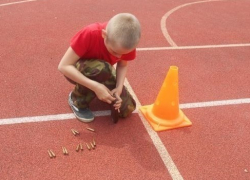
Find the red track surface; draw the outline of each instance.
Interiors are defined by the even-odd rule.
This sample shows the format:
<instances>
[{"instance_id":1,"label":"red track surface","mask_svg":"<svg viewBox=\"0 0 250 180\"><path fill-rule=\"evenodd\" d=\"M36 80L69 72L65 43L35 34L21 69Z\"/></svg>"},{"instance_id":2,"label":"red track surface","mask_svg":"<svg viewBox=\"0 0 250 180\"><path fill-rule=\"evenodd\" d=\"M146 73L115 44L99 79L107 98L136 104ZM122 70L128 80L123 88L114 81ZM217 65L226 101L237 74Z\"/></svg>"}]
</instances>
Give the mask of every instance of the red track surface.
<instances>
[{"instance_id":1,"label":"red track surface","mask_svg":"<svg viewBox=\"0 0 250 180\"><path fill-rule=\"evenodd\" d=\"M233 48L203 49L181 50L155 51L143 51L138 53L138 61L130 62L130 69L132 69L128 74L128 79L136 94L142 104L149 104L154 102L169 69L170 65L175 65L179 67L179 79L180 99L180 103L185 103L209 101L220 100L244 98L249 97L249 92L250 82L247 77L250 77L250 70L249 72L250 62L245 58L250 57L250 47L245 47L237 48Z\"/></svg>"},{"instance_id":2,"label":"red track surface","mask_svg":"<svg viewBox=\"0 0 250 180\"><path fill-rule=\"evenodd\" d=\"M160 138L162 139L177 166L185 179L220 179L222 180L235 179L245 180L249 179L249 173L245 173L244 170L250 168L250 156L249 151L250 147L249 143L250 139L249 132L250 124L249 120L250 116L249 111L250 105L231 106L219 107L201 108L189 110L185 110L186 115L192 120L193 126L189 128L184 128L179 130L175 130L167 132L159 133Z\"/></svg>"},{"instance_id":3,"label":"red track surface","mask_svg":"<svg viewBox=\"0 0 250 180\"><path fill-rule=\"evenodd\" d=\"M225 3L224 1L210 2L197 4L185 7L178 11L172 14L166 24L169 28L169 32L177 45L181 46L188 45L199 45L222 44L249 43L250 35L250 23L245 22L249 22L250 12L250 5L248 0L241 0L239 1L228 1ZM189 32L187 37L187 32Z\"/></svg>"},{"instance_id":4,"label":"red track surface","mask_svg":"<svg viewBox=\"0 0 250 180\"><path fill-rule=\"evenodd\" d=\"M6 126L0 126L0 135L2 139L0 152L1 156L1 178L4 179L132 179L135 177L139 179L171 179L162 162L145 129L142 125L137 115L133 115L129 120L121 121L116 125L112 124L109 117L98 117L90 126L96 130L96 134L84 129L89 126L76 120L57 121L51 122L21 124ZM88 151L84 145L84 152L75 152L77 144L92 141L94 136L97 146L95 150ZM58 156L54 159L50 159L46 149L52 149ZM69 129L74 128L80 132L80 136L74 136ZM69 152L69 156L64 156L61 149L62 146L65 146Z\"/></svg>"},{"instance_id":5,"label":"red track surface","mask_svg":"<svg viewBox=\"0 0 250 180\"><path fill-rule=\"evenodd\" d=\"M71 113L67 103L67 96L73 86L67 83L57 69L58 62L67 48L71 37L82 27L90 23L98 21L106 21L115 14L121 12L130 12L136 15L142 24L142 38L139 48L169 46L160 29L160 21L163 15L175 7L191 2L187 0L168 2L162 0L148 1L116 1L100 2L87 1L41 0L33 2L4 6L0 6L0 38L1 42L0 55L1 66L0 79L0 122L7 118L27 117ZM119 121L115 126L107 115L98 117L93 123L87 124L81 123L75 119L68 120L26 123L20 124L0 125L1 146L0 151L0 173L1 179L149 179L172 179L160 155L137 113L128 119ZM166 75L170 65L175 65L179 67L180 103L185 103L249 98L250 77L249 68L250 46L242 47L193 49L185 50L139 51L137 59L129 64L128 80L142 105L146 105L154 102ZM172 158L182 177L187 180L234 179L245 180L250 179L250 173L249 117L249 104L228 106L182 109L194 125L190 127L161 132L157 134ZM177 45L182 46L232 44L239 44L250 43L249 9L250 2L246 0L232 0L201 3L184 7L171 14L166 21L166 26L171 37ZM78 152L74 150L79 142L89 142L94 135L98 147L91 151ZM108 110L108 106L96 100L92 104L93 111ZM50 159L47 153L47 148L55 151L58 156L54 159ZM80 130L80 136L74 137L70 131L71 127ZM69 151L69 156L63 156L61 146L66 146ZM87 125L97 130L95 134L86 130ZM0 4L16 1L0 0ZM164 162L168 166L171 162Z\"/></svg>"}]
</instances>

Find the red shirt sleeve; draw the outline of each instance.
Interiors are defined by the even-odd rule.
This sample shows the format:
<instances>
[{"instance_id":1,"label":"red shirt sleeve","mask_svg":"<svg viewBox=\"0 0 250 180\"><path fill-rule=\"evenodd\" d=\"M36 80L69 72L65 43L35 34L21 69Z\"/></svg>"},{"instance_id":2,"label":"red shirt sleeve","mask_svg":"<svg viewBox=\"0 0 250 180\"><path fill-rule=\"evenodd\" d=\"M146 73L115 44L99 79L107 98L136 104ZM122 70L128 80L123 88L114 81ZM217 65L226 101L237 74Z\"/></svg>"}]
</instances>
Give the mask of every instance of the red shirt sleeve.
<instances>
[{"instance_id":1,"label":"red shirt sleeve","mask_svg":"<svg viewBox=\"0 0 250 180\"><path fill-rule=\"evenodd\" d=\"M79 57L83 57L89 50L89 45L91 41L91 36L89 34L91 33L89 29L87 28L85 28L83 29L76 34L71 40L70 47L71 45L71 47Z\"/></svg>"}]
</instances>

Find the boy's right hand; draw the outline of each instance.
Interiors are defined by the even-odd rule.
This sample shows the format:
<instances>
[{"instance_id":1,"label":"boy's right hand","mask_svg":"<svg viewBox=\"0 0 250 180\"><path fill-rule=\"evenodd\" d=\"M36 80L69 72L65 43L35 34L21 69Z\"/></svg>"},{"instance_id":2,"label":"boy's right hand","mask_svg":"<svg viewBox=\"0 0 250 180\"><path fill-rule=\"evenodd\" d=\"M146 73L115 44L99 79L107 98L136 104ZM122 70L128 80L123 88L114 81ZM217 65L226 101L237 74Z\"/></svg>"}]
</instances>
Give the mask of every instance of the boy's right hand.
<instances>
[{"instance_id":1,"label":"boy's right hand","mask_svg":"<svg viewBox=\"0 0 250 180\"><path fill-rule=\"evenodd\" d=\"M111 104L115 99L116 101L116 98L112 96L111 91L104 85L99 83L95 88L94 91L99 100L100 100L109 104Z\"/></svg>"}]
</instances>

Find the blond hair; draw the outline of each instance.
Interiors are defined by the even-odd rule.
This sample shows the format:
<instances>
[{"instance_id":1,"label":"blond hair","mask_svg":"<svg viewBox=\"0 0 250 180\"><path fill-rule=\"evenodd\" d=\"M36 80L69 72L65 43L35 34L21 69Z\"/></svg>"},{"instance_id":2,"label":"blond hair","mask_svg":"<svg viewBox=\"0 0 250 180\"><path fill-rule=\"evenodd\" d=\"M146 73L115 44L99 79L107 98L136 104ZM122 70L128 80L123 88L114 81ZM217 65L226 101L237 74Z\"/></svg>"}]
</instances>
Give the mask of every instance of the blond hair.
<instances>
[{"instance_id":1,"label":"blond hair","mask_svg":"<svg viewBox=\"0 0 250 180\"><path fill-rule=\"evenodd\" d=\"M119 45L127 49L131 49L135 48L138 43L140 39L141 33L141 28L140 24L138 20L134 15L127 13L120 13L111 18L107 25L106 32L107 30L107 40L115 45Z\"/></svg>"}]
</instances>

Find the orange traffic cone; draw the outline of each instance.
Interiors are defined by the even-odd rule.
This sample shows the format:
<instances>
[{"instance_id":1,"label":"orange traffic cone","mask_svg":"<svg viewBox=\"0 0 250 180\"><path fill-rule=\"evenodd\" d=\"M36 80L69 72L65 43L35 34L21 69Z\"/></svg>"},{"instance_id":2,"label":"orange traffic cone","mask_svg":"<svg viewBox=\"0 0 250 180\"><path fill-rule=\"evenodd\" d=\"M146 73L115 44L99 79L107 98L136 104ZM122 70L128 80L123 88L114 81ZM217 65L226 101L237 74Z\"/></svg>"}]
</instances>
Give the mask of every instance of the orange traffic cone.
<instances>
[{"instance_id":1,"label":"orange traffic cone","mask_svg":"<svg viewBox=\"0 0 250 180\"><path fill-rule=\"evenodd\" d=\"M188 126L192 125L191 121L189 120L179 108L179 102L178 81L178 67L174 66L171 66L162 86L160 91L154 104L145 106L141 106L140 109L147 120L151 125L155 131L161 131L171 129Z\"/></svg>"}]
</instances>

